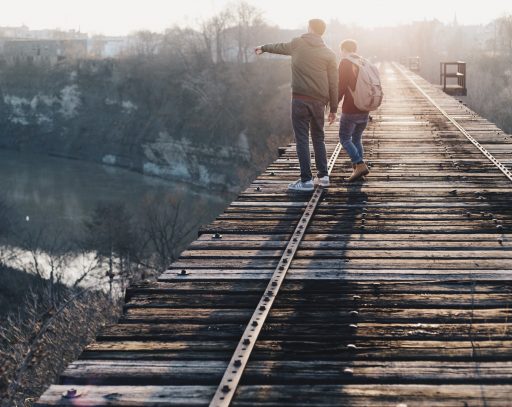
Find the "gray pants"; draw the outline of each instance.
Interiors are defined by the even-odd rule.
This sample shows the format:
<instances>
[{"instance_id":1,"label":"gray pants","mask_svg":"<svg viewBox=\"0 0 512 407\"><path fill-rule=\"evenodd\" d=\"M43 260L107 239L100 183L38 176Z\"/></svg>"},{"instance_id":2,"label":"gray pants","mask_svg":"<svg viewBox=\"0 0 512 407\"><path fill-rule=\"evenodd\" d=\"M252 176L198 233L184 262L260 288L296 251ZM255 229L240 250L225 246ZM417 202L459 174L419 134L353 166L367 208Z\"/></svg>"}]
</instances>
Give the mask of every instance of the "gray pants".
<instances>
[{"instance_id":1,"label":"gray pants","mask_svg":"<svg viewBox=\"0 0 512 407\"><path fill-rule=\"evenodd\" d=\"M325 104L321 101L312 101L292 98L292 122L296 143L297 155L299 160L301 173L301 180L304 182L312 179L311 164L309 144L309 133L311 129L311 137L313 146L318 177L322 177L328 175L326 151L324 139L324 118Z\"/></svg>"}]
</instances>

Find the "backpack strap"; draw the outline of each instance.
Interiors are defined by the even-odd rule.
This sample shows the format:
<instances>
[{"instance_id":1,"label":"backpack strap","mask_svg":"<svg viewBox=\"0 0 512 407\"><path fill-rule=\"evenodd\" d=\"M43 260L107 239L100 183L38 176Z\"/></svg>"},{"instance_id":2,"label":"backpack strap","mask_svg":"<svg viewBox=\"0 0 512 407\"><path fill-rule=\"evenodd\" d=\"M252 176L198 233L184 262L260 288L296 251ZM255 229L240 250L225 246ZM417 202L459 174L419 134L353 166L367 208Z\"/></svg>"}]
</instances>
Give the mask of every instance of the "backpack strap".
<instances>
[{"instance_id":1,"label":"backpack strap","mask_svg":"<svg viewBox=\"0 0 512 407\"><path fill-rule=\"evenodd\" d=\"M363 58L360 56L354 53L352 53L342 58L342 59L346 59L348 60L360 68L363 64Z\"/></svg>"}]
</instances>

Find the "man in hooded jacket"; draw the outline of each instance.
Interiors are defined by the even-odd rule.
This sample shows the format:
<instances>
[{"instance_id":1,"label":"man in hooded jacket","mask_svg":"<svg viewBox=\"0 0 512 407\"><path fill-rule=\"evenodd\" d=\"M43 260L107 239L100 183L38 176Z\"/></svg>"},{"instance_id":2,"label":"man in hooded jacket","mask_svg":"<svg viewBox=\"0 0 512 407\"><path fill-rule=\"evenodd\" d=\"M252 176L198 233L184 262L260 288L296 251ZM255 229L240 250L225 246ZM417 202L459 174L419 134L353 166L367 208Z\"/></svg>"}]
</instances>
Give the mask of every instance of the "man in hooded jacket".
<instances>
[{"instance_id":1,"label":"man in hooded jacket","mask_svg":"<svg viewBox=\"0 0 512 407\"><path fill-rule=\"evenodd\" d=\"M324 139L324 122L325 108L328 103L331 109L328 118L330 125L335 121L338 104L338 74L336 57L333 51L327 47L322 38L326 28L326 23L318 19L311 19L309 23L307 33L287 43L268 44L257 47L255 51L258 55L266 52L291 56L292 82L292 121L301 173L300 179L290 184L287 188L297 191L313 191L315 183L325 187L329 185L329 181L326 151ZM313 181L309 147L309 133L310 129L315 158L317 175Z\"/></svg>"}]
</instances>

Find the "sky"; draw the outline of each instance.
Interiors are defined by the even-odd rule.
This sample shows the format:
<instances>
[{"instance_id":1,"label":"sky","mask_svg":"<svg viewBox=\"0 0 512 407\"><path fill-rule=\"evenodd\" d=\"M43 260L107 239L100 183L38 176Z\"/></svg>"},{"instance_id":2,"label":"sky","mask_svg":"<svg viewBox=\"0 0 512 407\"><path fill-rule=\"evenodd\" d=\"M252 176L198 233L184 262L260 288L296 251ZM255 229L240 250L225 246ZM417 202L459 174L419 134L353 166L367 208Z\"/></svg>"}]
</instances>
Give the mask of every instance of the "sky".
<instances>
[{"instance_id":1,"label":"sky","mask_svg":"<svg viewBox=\"0 0 512 407\"><path fill-rule=\"evenodd\" d=\"M233 4L233 0L26 0L3 0L0 15L0 26L18 26L24 24L32 29L55 28L66 30L73 29L92 34L124 35L137 30L144 29L160 32L175 24L182 25L196 26L203 20L220 11L228 4ZM452 22L456 14L459 24L485 24L505 14L512 14L512 0L489 0L473 2L469 0L328 0L245 0L262 10L264 19L269 23L278 25L284 28L304 28L307 20L311 18L336 19L343 23L360 25L365 27L394 25L413 21L436 18L443 22Z\"/></svg>"}]
</instances>

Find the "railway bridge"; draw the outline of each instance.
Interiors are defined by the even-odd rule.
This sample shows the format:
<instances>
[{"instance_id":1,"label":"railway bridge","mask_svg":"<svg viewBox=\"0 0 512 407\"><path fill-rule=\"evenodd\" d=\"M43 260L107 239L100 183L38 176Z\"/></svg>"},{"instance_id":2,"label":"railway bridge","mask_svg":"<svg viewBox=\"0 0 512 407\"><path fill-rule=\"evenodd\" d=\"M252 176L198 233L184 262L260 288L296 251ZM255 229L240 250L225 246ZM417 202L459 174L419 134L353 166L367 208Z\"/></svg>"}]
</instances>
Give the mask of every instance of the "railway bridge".
<instances>
[{"instance_id":1,"label":"railway bridge","mask_svg":"<svg viewBox=\"0 0 512 407\"><path fill-rule=\"evenodd\" d=\"M136 284L127 290L123 314L117 324L107 327L37 402L37 406L375 406L512 406L512 173L512 138L488 121L403 66L389 63L380 66L386 99L367 128L364 141L371 172L365 181L347 184L350 163L338 142L337 126L327 127L326 135L331 185L306 194L288 192L286 186L299 175L294 145L290 145L213 223L201 229L199 238L154 282Z\"/></svg>"}]
</instances>

